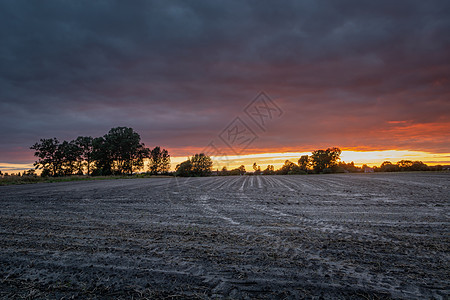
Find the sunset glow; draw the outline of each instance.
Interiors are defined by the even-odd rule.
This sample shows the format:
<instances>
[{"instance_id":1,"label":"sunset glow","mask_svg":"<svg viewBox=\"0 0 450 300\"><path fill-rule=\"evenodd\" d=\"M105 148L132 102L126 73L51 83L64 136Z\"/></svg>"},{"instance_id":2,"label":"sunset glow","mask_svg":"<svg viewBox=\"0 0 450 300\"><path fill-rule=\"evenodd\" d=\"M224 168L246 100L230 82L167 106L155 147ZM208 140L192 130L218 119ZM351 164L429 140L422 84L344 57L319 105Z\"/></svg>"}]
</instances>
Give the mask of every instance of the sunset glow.
<instances>
[{"instance_id":1,"label":"sunset glow","mask_svg":"<svg viewBox=\"0 0 450 300\"><path fill-rule=\"evenodd\" d=\"M367 1L345 0L171 0L71 0L0 0L0 287L0 298L85 299L447 299L450 294L449 282L450 93L450 0L387 0Z\"/></svg>"},{"instance_id":2,"label":"sunset glow","mask_svg":"<svg viewBox=\"0 0 450 300\"><path fill-rule=\"evenodd\" d=\"M256 5L246 2L224 2L206 5L187 2L153 2L119 6L109 3L89 5L89 15L84 4L58 5L50 9L45 5L8 1L0 4L0 21L5 29L0 47L2 62L0 82L0 171L15 172L31 168L35 158L30 147L42 138L56 138L60 141L75 139L79 136L102 137L111 127L126 126L138 132L147 147L160 146L168 150L172 158L172 169L181 161L204 150L211 142L230 157L227 165L231 168L244 164L248 170L255 161L264 168L268 163L278 167L287 159L296 162L301 154L308 154L313 150L336 146L343 150L342 161L379 166L384 160L397 161L403 159L419 160L430 165L449 164L450 140L450 63L448 3L444 1L403 4L389 1L366 6L351 2L288 2L275 8L267 2ZM236 122L250 134L237 138L232 135Z\"/></svg>"},{"instance_id":3,"label":"sunset glow","mask_svg":"<svg viewBox=\"0 0 450 300\"><path fill-rule=\"evenodd\" d=\"M421 161L431 166L436 165L450 165L450 153L431 153L418 151L398 150L370 151L346 151L344 150L341 155L341 161L349 163L353 161L357 167L365 164L372 166L378 166L385 161L390 161L395 164L398 160L403 160ZM228 155L225 157L212 157L214 164L214 169L220 169L225 166L229 169L236 168L241 165L245 166L247 171L253 171L252 166L254 162L263 169L270 165L274 165L275 169L281 167L287 159L297 164L298 159L303 155L311 155L311 152L285 152L283 153L264 153L239 155ZM33 164L17 164L1 163L0 168L3 172L15 173L22 172L34 168ZM175 170L176 165L186 160L189 156L176 156L171 158L171 171Z\"/></svg>"},{"instance_id":4,"label":"sunset glow","mask_svg":"<svg viewBox=\"0 0 450 300\"><path fill-rule=\"evenodd\" d=\"M393 163L402 160L422 161L428 165L450 165L450 153L445 153L437 154L418 151L396 150L387 150L383 151L343 151L341 155L341 161L349 163L353 161L357 167L365 164L372 166L378 166L385 161L390 161ZM245 166L247 171L253 171L252 166L255 161L262 169L266 168L269 164L277 168L281 167L287 159L297 164L298 159L303 155L311 155L311 152L287 152L285 153L264 153L260 154L232 155L224 157L212 157L215 169L219 169L225 166L229 169L236 168L241 165ZM172 157L172 169L175 169L176 165L187 159L187 157Z\"/></svg>"}]
</instances>

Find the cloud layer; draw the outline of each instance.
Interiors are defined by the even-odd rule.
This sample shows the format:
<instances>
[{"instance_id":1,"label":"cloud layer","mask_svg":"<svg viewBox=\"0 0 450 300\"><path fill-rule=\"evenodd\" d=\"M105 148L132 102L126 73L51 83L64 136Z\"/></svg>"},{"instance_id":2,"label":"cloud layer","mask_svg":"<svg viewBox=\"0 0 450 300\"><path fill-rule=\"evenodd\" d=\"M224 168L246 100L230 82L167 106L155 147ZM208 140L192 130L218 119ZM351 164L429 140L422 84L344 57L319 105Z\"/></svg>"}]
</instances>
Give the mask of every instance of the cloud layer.
<instances>
[{"instance_id":1,"label":"cloud layer","mask_svg":"<svg viewBox=\"0 0 450 300\"><path fill-rule=\"evenodd\" d=\"M262 90L266 91L283 110L283 117L269 124L265 132L254 129L259 137L247 151L252 152L308 151L316 148L334 145L354 149L394 149L448 152L450 145L450 4L446 1L379 1L362 4L358 1L285 1L281 4L268 1L135 1L131 4L123 1L1 1L0 9L0 162L29 162L32 156L29 146L43 137L74 138L80 135L100 136L115 126L129 126L138 131L148 146L161 145L176 155L187 155L206 146L238 115L251 124L243 112L244 107Z\"/></svg>"}]
</instances>

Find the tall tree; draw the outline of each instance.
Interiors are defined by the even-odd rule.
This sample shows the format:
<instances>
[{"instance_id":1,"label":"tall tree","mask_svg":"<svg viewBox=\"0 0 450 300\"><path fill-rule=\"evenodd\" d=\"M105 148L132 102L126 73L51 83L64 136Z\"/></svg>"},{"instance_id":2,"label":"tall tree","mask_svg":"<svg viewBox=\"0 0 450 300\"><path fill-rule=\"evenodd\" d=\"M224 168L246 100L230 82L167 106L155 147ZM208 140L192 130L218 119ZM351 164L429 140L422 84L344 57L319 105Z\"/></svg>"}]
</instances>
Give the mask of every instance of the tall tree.
<instances>
[{"instance_id":1,"label":"tall tree","mask_svg":"<svg viewBox=\"0 0 450 300\"><path fill-rule=\"evenodd\" d=\"M401 160L397 162L397 166L399 167L400 171L410 171L413 165L413 161L407 160Z\"/></svg>"},{"instance_id":2,"label":"tall tree","mask_svg":"<svg viewBox=\"0 0 450 300\"><path fill-rule=\"evenodd\" d=\"M79 163L79 168L82 173L83 166L86 166L87 171L87 175L91 175L91 168L93 161L93 138L90 136L79 136L75 141L76 145L78 146L81 151L81 160Z\"/></svg>"},{"instance_id":3,"label":"tall tree","mask_svg":"<svg viewBox=\"0 0 450 300\"><path fill-rule=\"evenodd\" d=\"M150 151L140 140L140 136L132 128L122 127L117 127L111 129L107 134L102 137L97 138L87 137L79 137L75 140L69 142L65 141L61 144L56 138L50 139L42 139L30 148L35 150L35 154L39 159L35 163L36 168L42 169L42 176L49 176L70 175L75 173L82 174L85 164L87 168L87 174L100 175L122 174L126 173L130 174L144 167L144 159L149 157ZM163 172L168 172L170 165L170 157L167 150L163 149L160 153L159 169ZM91 168L92 164L95 168L92 172Z\"/></svg>"},{"instance_id":4,"label":"tall tree","mask_svg":"<svg viewBox=\"0 0 450 300\"><path fill-rule=\"evenodd\" d=\"M309 156L307 155L302 155L298 161L298 165L301 170L306 171L307 171L310 163L309 160Z\"/></svg>"},{"instance_id":5,"label":"tall tree","mask_svg":"<svg viewBox=\"0 0 450 300\"><path fill-rule=\"evenodd\" d=\"M33 165L38 169L42 169L42 176L56 176L61 173L62 162L62 158L61 154L59 150L59 141L55 138L51 138L49 139L40 139L40 143L36 143L29 149L35 150L34 155L38 157L38 160Z\"/></svg>"},{"instance_id":6,"label":"tall tree","mask_svg":"<svg viewBox=\"0 0 450 300\"><path fill-rule=\"evenodd\" d=\"M256 164L256 162L254 162L253 167L252 165L254 172L255 175L259 175L261 172L261 167Z\"/></svg>"},{"instance_id":7,"label":"tall tree","mask_svg":"<svg viewBox=\"0 0 450 300\"><path fill-rule=\"evenodd\" d=\"M58 147L57 154L60 158L62 162L61 174L58 175L70 176L74 174L76 170L79 170L79 166L77 166L81 159L81 150L75 142L75 141L68 142L64 140Z\"/></svg>"},{"instance_id":8,"label":"tall tree","mask_svg":"<svg viewBox=\"0 0 450 300\"><path fill-rule=\"evenodd\" d=\"M191 160L187 160L181 163L176 166L176 175L179 176L185 177L192 176L192 165Z\"/></svg>"},{"instance_id":9,"label":"tall tree","mask_svg":"<svg viewBox=\"0 0 450 300\"><path fill-rule=\"evenodd\" d=\"M151 150L150 154L149 171L151 174L166 173L170 170L170 155L169 155L167 150L166 149L162 149L158 146Z\"/></svg>"},{"instance_id":10,"label":"tall tree","mask_svg":"<svg viewBox=\"0 0 450 300\"><path fill-rule=\"evenodd\" d=\"M299 167L294 163L288 160L286 160L283 166L278 170L277 169L277 174L282 175L293 174L297 174L298 172Z\"/></svg>"},{"instance_id":11,"label":"tall tree","mask_svg":"<svg viewBox=\"0 0 450 300\"><path fill-rule=\"evenodd\" d=\"M167 150L165 149L163 149L162 152L162 160L161 165L160 172L164 174L169 173L170 169L170 156Z\"/></svg>"},{"instance_id":12,"label":"tall tree","mask_svg":"<svg viewBox=\"0 0 450 300\"><path fill-rule=\"evenodd\" d=\"M95 169L93 170L92 175L101 175L105 176L113 174L113 157L112 150L107 142L104 137L98 137L93 139L93 149L92 156L93 162Z\"/></svg>"},{"instance_id":13,"label":"tall tree","mask_svg":"<svg viewBox=\"0 0 450 300\"><path fill-rule=\"evenodd\" d=\"M333 147L334 148L329 148L325 150L316 150L312 152L311 159L311 163L316 173L323 172L324 170L328 170L331 171L331 168L335 166L340 158L341 151L339 148Z\"/></svg>"},{"instance_id":14,"label":"tall tree","mask_svg":"<svg viewBox=\"0 0 450 300\"><path fill-rule=\"evenodd\" d=\"M201 153L199 154L195 154L190 160L192 164L192 175L197 176L207 176L211 174L212 170L213 163L210 157L204 154L205 153Z\"/></svg>"},{"instance_id":15,"label":"tall tree","mask_svg":"<svg viewBox=\"0 0 450 300\"><path fill-rule=\"evenodd\" d=\"M142 143L140 147L139 147L131 154L131 158L127 164L127 169L130 175L131 174L139 170L142 170L144 167L144 159L148 158L150 153L150 149L145 147L146 146Z\"/></svg>"},{"instance_id":16,"label":"tall tree","mask_svg":"<svg viewBox=\"0 0 450 300\"><path fill-rule=\"evenodd\" d=\"M144 144L140 142L140 135L131 128L125 127L117 127L111 129L104 137L105 145L108 149L112 159L115 172L119 174L129 173L130 175L133 171L142 169L144 158L149 156L149 150Z\"/></svg>"}]
</instances>

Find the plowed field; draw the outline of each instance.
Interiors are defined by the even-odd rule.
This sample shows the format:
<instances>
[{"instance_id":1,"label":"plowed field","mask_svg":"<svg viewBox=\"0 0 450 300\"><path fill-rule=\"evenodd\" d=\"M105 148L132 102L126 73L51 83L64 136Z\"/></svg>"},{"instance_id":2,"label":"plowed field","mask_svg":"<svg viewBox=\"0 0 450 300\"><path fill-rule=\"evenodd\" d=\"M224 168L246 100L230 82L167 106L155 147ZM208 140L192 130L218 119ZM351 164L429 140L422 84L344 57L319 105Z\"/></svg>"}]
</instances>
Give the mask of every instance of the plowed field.
<instances>
[{"instance_id":1,"label":"plowed field","mask_svg":"<svg viewBox=\"0 0 450 300\"><path fill-rule=\"evenodd\" d=\"M243 176L233 177L132 179L40 184L0 187L0 298L59 298L63 297L98 298L259 298L343 298L368 299L379 298L448 299L450 293L449 240L450 173L397 173L393 174L344 174L293 176Z\"/></svg>"}]
</instances>

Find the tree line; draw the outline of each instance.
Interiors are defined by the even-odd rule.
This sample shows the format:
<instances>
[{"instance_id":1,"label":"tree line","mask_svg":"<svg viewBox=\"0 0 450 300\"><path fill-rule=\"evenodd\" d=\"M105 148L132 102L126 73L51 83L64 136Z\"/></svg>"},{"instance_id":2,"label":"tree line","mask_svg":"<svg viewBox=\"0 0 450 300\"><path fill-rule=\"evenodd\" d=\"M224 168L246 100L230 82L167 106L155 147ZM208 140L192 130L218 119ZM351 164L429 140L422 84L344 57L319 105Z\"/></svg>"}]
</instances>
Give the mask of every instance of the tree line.
<instances>
[{"instance_id":1,"label":"tree line","mask_svg":"<svg viewBox=\"0 0 450 300\"><path fill-rule=\"evenodd\" d=\"M437 166L429 166L421 161L400 160L395 164L389 161L385 161L379 166L370 167L365 164L360 167L355 166L354 162L349 163L341 162L340 160L340 156L342 152L339 148L334 147L323 150L313 150L311 156L305 155L300 157L297 164L288 160L286 160L283 166L275 171L273 165L268 165L266 169L262 171L255 163L253 164L254 174L273 175L307 174L330 173L347 173L370 172L393 172L416 171L437 171L448 170L450 166L435 165Z\"/></svg>"},{"instance_id":2,"label":"tree line","mask_svg":"<svg viewBox=\"0 0 450 300\"><path fill-rule=\"evenodd\" d=\"M257 175L290 175L314 173L333 173L340 157L341 151L339 148L334 147L324 150L313 150L311 156L305 155L300 157L297 164L287 159L282 167L276 170L273 165L268 165L266 169L262 170L260 166L258 166L256 162L252 165L253 170L252 174ZM229 170L224 166L221 171L218 171L218 175L228 176L229 175L242 175L247 173L244 165L242 165L235 169Z\"/></svg>"},{"instance_id":3,"label":"tree line","mask_svg":"<svg viewBox=\"0 0 450 300\"><path fill-rule=\"evenodd\" d=\"M280 169L276 170L273 165L268 165L265 170L261 170L261 167L254 163L253 166L253 174L258 175L283 175L315 173L332 173L340 157L341 151L339 148L334 147L323 150L317 150L313 151L311 156L306 155L299 158L298 165L288 160L285 163ZM196 154L184 162L176 166L176 170L175 175L184 177L193 176L207 176L212 174L213 163L210 157L202 153L200 154ZM226 176L239 175L243 175L247 173L244 164L239 167L231 170L229 170L225 167L216 171L216 175Z\"/></svg>"},{"instance_id":4,"label":"tree line","mask_svg":"<svg viewBox=\"0 0 450 300\"><path fill-rule=\"evenodd\" d=\"M371 168L366 165L359 167L351 163L340 162L341 149L335 147L312 151L311 155L301 156L296 163L286 160L282 167L276 170L273 165L269 165L263 170L255 162L252 167L253 171L247 172L244 165L234 169L228 170L225 166L220 170L213 171L213 160L205 153L195 154L176 166L175 172L170 172L170 156L167 150L158 146L152 149L147 148L141 141L140 135L131 128L125 127L117 127L111 129L108 133L101 137L80 136L72 141L59 142L57 138L42 139L31 147L35 151L35 155L38 159L34 164L35 168L42 170L41 176L46 177L50 176L55 177L75 175L89 175L93 176L124 175L144 170L146 174L153 175L159 174L181 176L185 177L192 176L209 176L213 174L222 176L252 174L257 175L284 175L322 173L387 172L416 171L436 171L447 170L450 166L428 166L420 161L402 160L394 164L389 161L383 162L380 166ZM23 172L22 176L36 176L34 169ZM148 159L148 166L146 169L143 162ZM0 177L8 176L8 173L2 174L0 170Z\"/></svg>"},{"instance_id":5,"label":"tree line","mask_svg":"<svg viewBox=\"0 0 450 300\"><path fill-rule=\"evenodd\" d=\"M389 161L385 161L378 167L376 166L372 168L364 164L362 167L355 166L354 162L346 163L340 161L341 149L334 147L323 150L318 150L312 151L311 155L305 155L300 157L296 164L288 159L277 171L273 165L268 165L264 170L255 162L252 167L253 171L247 172L244 165L238 167L230 170L225 166L220 170L215 171L215 175L224 176L229 176L249 174L254 175L288 175L311 174L344 173L371 172L391 172L414 171L441 171L449 168L440 165L434 166L427 166L424 162L418 161L402 160L394 164ZM207 176L212 174L212 160L207 156L203 154L197 154L181 164L177 165L175 175L180 176Z\"/></svg>"},{"instance_id":6,"label":"tree line","mask_svg":"<svg viewBox=\"0 0 450 300\"><path fill-rule=\"evenodd\" d=\"M108 133L101 137L81 136L71 141L67 141L59 142L57 138L42 139L29 148L35 151L34 155L39 159L34 164L35 167L42 170L41 176L60 176L81 175L85 174L95 176L120 175L129 174L144 169L144 159L149 159L148 170L148 174L165 174L169 173L170 167L170 155L166 149L162 149L158 146L152 149L147 148L141 141L140 135L131 128L125 127L117 127L111 129Z\"/></svg>"}]
</instances>

